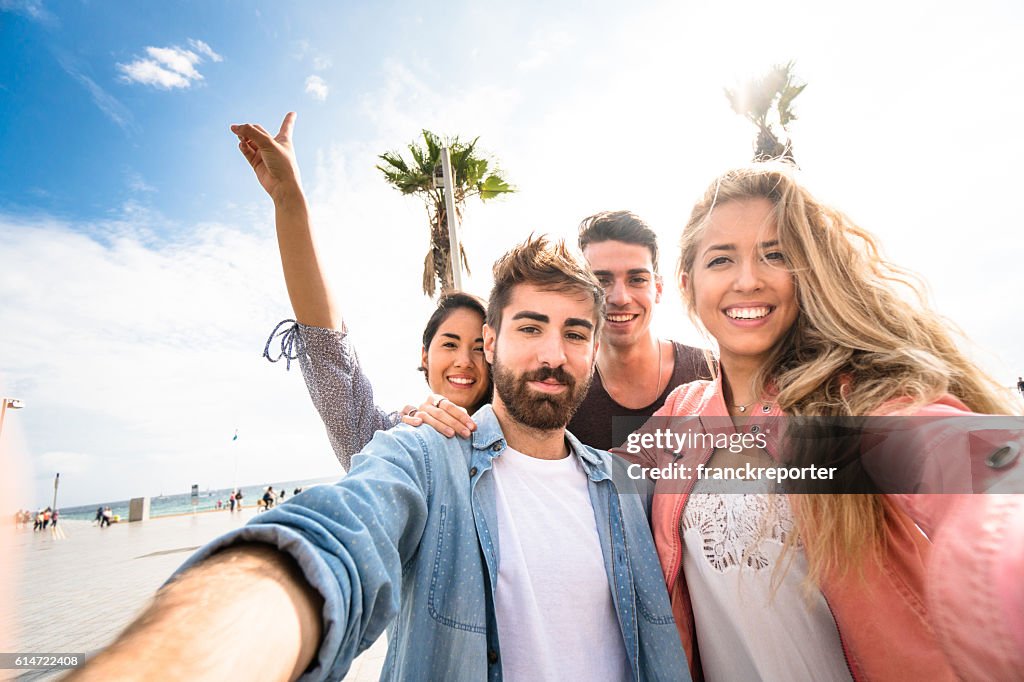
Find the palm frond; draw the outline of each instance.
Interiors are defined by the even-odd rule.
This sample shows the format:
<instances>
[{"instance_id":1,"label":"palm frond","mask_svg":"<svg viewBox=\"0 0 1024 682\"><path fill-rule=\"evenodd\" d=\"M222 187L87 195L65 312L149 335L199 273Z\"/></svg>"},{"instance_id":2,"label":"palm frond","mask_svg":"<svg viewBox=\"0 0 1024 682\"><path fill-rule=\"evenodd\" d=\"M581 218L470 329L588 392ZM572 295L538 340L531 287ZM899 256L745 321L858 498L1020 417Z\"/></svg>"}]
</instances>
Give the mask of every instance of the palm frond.
<instances>
[{"instance_id":1,"label":"palm frond","mask_svg":"<svg viewBox=\"0 0 1024 682\"><path fill-rule=\"evenodd\" d=\"M429 249L425 258L422 279L422 285L423 293L429 298L433 298L436 289L435 284L435 273L433 249Z\"/></svg>"},{"instance_id":2,"label":"palm frond","mask_svg":"<svg viewBox=\"0 0 1024 682\"><path fill-rule=\"evenodd\" d=\"M777 107L779 112L780 124L785 128L791 121L798 120L792 108L793 100L806 88L806 84L802 84L798 86L788 85L781 93Z\"/></svg>"},{"instance_id":3,"label":"palm frond","mask_svg":"<svg viewBox=\"0 0 1024 682\"><path fill-rule=\"evenodd\" d=\"M390 168L392 170L402 173L406 173L410 172L408 167L405 161L397 151L390 151L382 154L377 157L386 163ZM383 171L388 172L380 166L377 166Z\"/></svg>"},{"instance_id":4,"label":"palm frond","mask_svg":"<svg viewBox=\"0 0 1024 682\"><path fill-rule=\"evenodd\" d=\"M486 201L501 195L515 192L515 189L510 186L502 177L496 174L491 174L478 185L478 189L481 200Z\"/></svg>"},{"instance_id":5,"label":"palm frond","mask_svg":"<svg viewBox=\"0 0 1024 682\"><path fill-rule=\"evenodd\" d=\"M463 245L460 243L459 247L460 249L460 255L462 264L465 269L467 275L472 275L465 250Z\"/></svg>"}]
</instances>

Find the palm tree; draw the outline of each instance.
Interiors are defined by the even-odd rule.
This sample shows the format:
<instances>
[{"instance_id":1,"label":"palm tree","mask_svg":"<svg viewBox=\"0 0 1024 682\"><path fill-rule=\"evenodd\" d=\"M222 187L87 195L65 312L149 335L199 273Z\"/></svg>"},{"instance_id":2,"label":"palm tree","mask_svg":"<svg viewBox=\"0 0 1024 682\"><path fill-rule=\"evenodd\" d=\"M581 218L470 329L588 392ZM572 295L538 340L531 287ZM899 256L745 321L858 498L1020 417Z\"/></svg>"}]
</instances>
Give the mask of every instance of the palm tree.
<instances>
[{"instance_id":1,"label":"palm tree","mask_svg":"<svg viewBox=\"0 0 1024 682\"><path fill-rule=\"evenodd\" d=\"M806 83L799 83L793 70L795 63L791 61L782 65L773 65L766 74L751 79L734 90L726 88L725 94L734 112L747 118L757 126L758 132L754 145L754 161L780 158L795 164L791 141L788 135L788 125L797 118L793 110L793 100L806 88Z\"/></svg>"},{"instance_id":2,"label":"palm tree","mask_svg":"<svg viewBox=\"0 0 1024 682\"><path fill-rule=\"evenodd\" d=\"M439 172L442 147L448 146L455 186L453 190L456 219L461 221L466 200L476 195L483 201L515 191L492 162L476 154L477 137L467 143L460 141L458 137L442 138L427 130L422 130L424 145L413 142L407 146L413 162L408 163L397 150L379 155L383 163L377 166L389 183L405 195L417 194L424 202L430 226L430 247L424 261L422 284L424 295L433 298L439 282L442 295L453 289L450 255L451 251L443 189L434 185L435 172ZM460 243L460 258L468 274L469 268L465 252Z\"/></svg>"}]
</instances>

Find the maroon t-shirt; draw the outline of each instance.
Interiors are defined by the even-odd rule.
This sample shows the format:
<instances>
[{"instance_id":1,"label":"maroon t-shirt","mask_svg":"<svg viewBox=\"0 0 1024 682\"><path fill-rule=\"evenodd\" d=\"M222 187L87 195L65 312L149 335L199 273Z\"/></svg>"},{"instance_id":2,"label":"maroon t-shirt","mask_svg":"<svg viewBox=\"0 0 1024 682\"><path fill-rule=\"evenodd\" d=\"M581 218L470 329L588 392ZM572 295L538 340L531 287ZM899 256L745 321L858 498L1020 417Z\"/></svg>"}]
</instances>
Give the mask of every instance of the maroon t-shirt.
<instances>
[{"instance_id":1,"label":"maroon t-shirt","mask_svg":"<svg viewBox=\"0 0 1024 682\"><path fill-rule=\"evenodd\" d=\"M674 366L671 377L664 392L650 405L637 409L626 408L614 401L604 387L599 373L595 373L587 395L567 427L570 432L586 445L603 450L608 450L622 443L613 443L613 417L648 417L663 406L669 394L678 386L695 380L711 378L702 350L674 342Z\"/></svg>"}]
</instances>

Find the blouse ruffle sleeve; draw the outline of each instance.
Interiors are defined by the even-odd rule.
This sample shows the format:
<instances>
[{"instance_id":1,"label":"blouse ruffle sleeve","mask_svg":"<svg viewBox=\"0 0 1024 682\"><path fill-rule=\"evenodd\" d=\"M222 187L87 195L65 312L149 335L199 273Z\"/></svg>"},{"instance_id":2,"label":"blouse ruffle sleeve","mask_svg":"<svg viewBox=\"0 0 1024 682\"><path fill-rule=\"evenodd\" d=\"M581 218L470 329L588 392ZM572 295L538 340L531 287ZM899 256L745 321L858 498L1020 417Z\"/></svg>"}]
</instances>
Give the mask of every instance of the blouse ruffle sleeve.
<instances>
[{"instance_id":1,"label":"blouse ruffle sleeve","mask_svg":"<svg viewBox=\"0 0 1024 682\"><path fill-rule=\"evenodd\" d=\"M278 325L268 340L264 355L271 363L283 359L290 368L290 360L298 360L311 399L325 425L330 442L339 461L346 472L350 467L352 455L360 451L372 438L376 431L390 429L401 420L398 411L388 412L376 405L372 385L362 370L354 347L347 332L304 325L293 320L285 320ZM281 348L276 358L271 356L270 346L275 337L279 337Z\"/></svg>"}]
</instances>

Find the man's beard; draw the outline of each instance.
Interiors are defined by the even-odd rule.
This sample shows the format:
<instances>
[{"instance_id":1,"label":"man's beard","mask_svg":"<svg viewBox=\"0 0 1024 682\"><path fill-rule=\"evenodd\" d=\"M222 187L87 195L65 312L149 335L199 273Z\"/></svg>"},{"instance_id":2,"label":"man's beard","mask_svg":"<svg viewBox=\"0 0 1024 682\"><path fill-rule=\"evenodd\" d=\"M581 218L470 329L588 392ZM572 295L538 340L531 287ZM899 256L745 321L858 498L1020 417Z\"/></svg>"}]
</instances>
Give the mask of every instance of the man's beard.
<instances>
[{"instance_id":1,"label":"man's beard","mask_svg":"<svg viewBox=\"0 0 1024 682\"><path fill-rule=\"evenodd\" d=\"M525 426L541 430L562 429L567 425L586 395L591 382L590 374L583 382L578 382L563 368L545 367L518 375L501 364L496 353L493 365L493 381L494 387L512 418ZM558 394L545 394L532 389L526 384L531 381L542 381L552 378L566 386L566 390Z\"/></svg>"}]
</instances>

